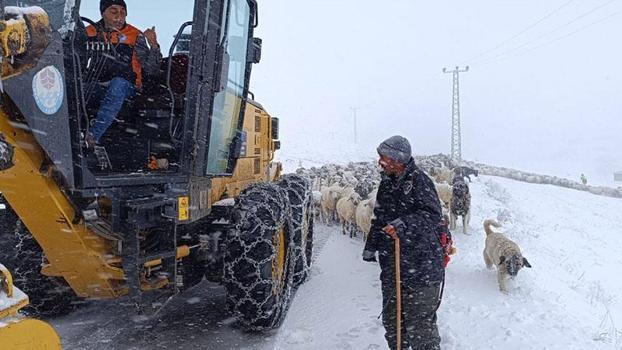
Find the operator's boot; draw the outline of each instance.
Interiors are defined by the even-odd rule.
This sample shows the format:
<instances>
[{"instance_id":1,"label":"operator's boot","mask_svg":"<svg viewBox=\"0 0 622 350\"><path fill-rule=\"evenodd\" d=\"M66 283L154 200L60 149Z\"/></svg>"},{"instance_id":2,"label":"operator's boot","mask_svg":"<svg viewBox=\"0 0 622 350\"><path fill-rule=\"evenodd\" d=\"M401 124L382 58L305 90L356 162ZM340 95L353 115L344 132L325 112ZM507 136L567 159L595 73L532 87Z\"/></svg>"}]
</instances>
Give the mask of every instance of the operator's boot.
<instances>
[{"instance_id":1,"label":"operator's boot","mask_svg":"<svg viewBox=\"0 0 622 350\"><path fill-rule=\"evenodd\" d=\"M92 134L88 133L84 136L83 141L87 151L86 154L88 164L89 162L89 167L94 166L102 170L112 170L112 166L106 150L104 146L99 146L95 138Z\"/></svg>"},{"instance_id":2,"label":"operator's boot","mask_svg":"<svg viewBox=\"0 0 622 350\"><path fill-rule=\"evenodd\" d=\"M101 170L112 170L112 166L106 150L105 147L96 145L93 149L95 154L97 158L98 166Z\"/></svg>"}]
</instances>

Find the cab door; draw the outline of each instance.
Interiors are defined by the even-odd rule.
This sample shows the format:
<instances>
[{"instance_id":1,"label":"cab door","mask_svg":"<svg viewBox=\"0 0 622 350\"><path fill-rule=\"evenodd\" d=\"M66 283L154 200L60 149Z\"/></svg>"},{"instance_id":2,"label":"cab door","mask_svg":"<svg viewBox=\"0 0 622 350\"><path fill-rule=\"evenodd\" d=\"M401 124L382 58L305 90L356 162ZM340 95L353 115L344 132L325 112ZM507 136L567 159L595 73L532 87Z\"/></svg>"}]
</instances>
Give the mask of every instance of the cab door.
<instances>
[{"instance_id":1,"label":"cab door","mask_svg":"<svg viewBox=\"0 0 622 350\"><path fill-rule=\"evenodd\" d=\"M236 161L241 155L245 138L242 132L243 116L245 107L252 62L257 61L249 58L258 57L258 47L253 39L253 29L256 17L256 5L254 1L242 0L211 0L206 7L196 6L194 24L192 28L191 52L194 51L188 88L188 104L185 128L184 153L194 176L231 176L235 167Z\"/></svg>"}]
</instances>

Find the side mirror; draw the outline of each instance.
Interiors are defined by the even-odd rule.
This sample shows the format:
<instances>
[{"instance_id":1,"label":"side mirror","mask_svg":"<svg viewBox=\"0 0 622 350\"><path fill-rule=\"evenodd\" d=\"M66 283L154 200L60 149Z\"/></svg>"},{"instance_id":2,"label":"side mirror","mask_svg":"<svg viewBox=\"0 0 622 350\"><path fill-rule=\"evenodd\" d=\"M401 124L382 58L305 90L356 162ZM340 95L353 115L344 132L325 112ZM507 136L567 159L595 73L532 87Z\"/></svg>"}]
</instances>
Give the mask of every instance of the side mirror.
<instances>
[{"instance_id":1,"label":"side mirror","mask_svg":"<svg viewBox=\"0 0 622 350\"><path fill-rule=\"evenodd\" d=\"M271 136L273 140L278 140L279 138L279 119L274 117L272 118L271 119Z\"/></svg>"},{"instance_id":2,"label":"side mirror","mask_svg":"<svg viewBox=\"0 0 622 350\"><path fill-rule=\"evenodd\" d=\"M253 37L250 42L248 57L248 61L255 64L259 63L261 59L262 43L262 39Z\"/></svg>"}]
</instances>

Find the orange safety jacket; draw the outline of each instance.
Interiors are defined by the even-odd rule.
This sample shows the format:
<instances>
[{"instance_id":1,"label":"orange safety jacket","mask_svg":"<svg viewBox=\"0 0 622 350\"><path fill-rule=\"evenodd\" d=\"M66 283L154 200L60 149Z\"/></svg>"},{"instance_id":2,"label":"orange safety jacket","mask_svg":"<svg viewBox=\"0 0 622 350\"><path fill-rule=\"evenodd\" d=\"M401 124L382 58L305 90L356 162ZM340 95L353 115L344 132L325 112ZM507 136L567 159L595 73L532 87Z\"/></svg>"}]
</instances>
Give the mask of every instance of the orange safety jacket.
<instances>
[{"instance_id":1,"label":"orange safety jacket","mask_svg":"<svg viewBox=\"0 0 622 350\"><path fill-rule=\"evenodd\" d=\"M107 32L103 30L104 26L102 19L96 26L90 25L86 28L88 38L87 45L87 50L91 48L97 51L109 53L105 57L109 59L104 64L97 80L101 82L109 81L113 78L120 77L134 83L137 88L142 87L142 68L136 52L136 47L139 36L143 35L141 31L135 27L126 23L123 29L120 31Z\"/></svg>"}]
</instances>

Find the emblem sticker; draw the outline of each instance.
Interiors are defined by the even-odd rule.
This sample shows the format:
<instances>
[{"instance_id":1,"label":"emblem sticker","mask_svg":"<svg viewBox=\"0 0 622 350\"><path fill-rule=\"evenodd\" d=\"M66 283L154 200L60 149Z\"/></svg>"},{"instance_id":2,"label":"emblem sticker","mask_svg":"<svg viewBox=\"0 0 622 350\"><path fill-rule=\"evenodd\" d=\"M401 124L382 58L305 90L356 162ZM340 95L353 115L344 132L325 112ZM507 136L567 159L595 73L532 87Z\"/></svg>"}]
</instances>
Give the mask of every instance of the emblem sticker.
<instances>
[{"instance_id":1,"label":"emblem sticker","mask_svg":"<svg viewBox=\"0 0 622 350\"><path fill-rule=\"evenodd\" d=\"M403 188L404 194L406 194L410 193L413 187L413 182L407 180L405 183Z\"/></svg>"},{"instance_id":2,"label":"emblem sticker","mask_svg":"<svg viewBox=\"0 0 622 350\"><path fill-rule=\"evenodd\" d=\"M59 111L62 105L64 96L64 89L62 76L59 70L53 66L47 66L38 72L33 78L32 86L33 96L38 107L44 114L51 115Z\"/></svg>"}]
</instances>

